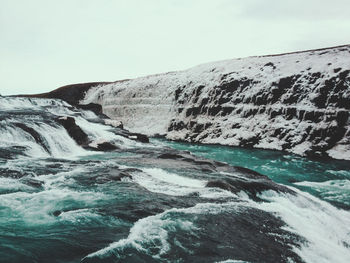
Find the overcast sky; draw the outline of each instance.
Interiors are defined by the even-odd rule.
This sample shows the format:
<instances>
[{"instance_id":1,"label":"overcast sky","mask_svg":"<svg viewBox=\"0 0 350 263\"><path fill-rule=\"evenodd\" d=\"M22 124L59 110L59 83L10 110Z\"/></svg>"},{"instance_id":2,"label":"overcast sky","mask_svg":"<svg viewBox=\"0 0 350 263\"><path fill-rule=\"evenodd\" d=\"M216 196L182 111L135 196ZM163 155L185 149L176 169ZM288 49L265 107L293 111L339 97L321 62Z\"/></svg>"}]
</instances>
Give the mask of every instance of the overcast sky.
<instances>
[{"instance_id":1,"label":"overcast sky","mask_svg":"<svg viewBox=\"0 0 350 263\"><path fill-rule=\"evenodd\" d=\"M152 0L0 0L0 94L36 93L49 91L65 84L98 81L111 81L188 68L206 62L255 55L261 55L347 44L350 44L350 0Z\"/></svg>"}]
</instances>

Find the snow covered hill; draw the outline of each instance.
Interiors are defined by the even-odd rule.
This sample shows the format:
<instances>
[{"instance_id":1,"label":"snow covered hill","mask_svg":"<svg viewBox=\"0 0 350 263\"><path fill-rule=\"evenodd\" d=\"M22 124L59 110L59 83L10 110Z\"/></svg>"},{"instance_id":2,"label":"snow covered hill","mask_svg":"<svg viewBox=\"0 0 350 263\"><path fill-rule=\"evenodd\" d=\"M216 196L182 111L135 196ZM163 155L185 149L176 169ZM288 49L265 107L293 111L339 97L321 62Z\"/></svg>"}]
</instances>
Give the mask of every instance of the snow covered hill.
<instances>
[{"instance_id":1,"label":"snow covered hill","mask_svg":"<svg viewBox=\"0 0 350 263\"><path fill-rule=\"evenodd\" d=\"M350 159L350 130L349 121L350 99L350 45L324 49L269 56L252 57L222 61L200 65L184 71L166 73L99 85L88 89L81 103L97 103L102 105L103 111L109 117L123 121L125 127L133 131L153 135L157 134L164 135L169 139L196 142L281 150L308 156L328 156L341 159Z\"/></svg>"}]
</instances>

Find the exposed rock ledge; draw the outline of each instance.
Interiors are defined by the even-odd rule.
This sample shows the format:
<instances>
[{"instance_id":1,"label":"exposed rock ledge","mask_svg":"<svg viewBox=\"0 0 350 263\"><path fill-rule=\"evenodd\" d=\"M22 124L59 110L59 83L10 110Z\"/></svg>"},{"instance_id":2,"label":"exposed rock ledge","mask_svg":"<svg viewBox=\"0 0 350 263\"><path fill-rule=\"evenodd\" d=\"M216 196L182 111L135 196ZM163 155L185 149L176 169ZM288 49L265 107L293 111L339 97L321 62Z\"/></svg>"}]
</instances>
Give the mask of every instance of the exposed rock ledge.
<instances>
[{"instance_id":1,"label":"exposed rock ledge","mask_svg":"<svg viewBox=\"0 0 350 263\"><path fill-rule=\"evenodd\" d=\"M122 121L124 126L134 132L139 132L151 135L160 134L169 139L259 148L282 150L302 155L346 159L350 159L350 128L349 121L350 99L350 45L325 49L268 56L229 60L201 65L185 71L173 72L117 82L92 84L79 98L83 104L93 103L102 105L103 114Z\"/></svg>"}]
</instances>

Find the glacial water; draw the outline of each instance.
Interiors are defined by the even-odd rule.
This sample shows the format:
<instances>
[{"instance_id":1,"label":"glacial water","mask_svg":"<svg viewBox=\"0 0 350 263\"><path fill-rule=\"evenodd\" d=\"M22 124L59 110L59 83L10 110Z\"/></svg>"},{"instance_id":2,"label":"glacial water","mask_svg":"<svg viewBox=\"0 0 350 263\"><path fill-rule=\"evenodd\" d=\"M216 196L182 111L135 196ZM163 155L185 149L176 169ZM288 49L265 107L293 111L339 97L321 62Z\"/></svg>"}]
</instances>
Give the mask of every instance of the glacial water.
<instances>
[{"instance_id":1,"label":"glacial water","mask_svg":"<svg viewBox=\"0 0 350 263\"><path fill-rule=\"evenodd\" d=\"M245 262L350 262L350 238L349 183L350 169L349 162L335 161L319 162L279 152L170 142L153 138L148 145L118 135L113 127L103 125L92 112L80 111L60 101L11 98L0 98L0 263L65 262ZM78 146L55 120L61 116L72 116L92 140L108 139L120 148L111 152L93 152ZM253 171L270 177L271 181ZM225 162L231 165L216 162L212 160Z\"/></svg>"},{"instance_id":2,"label":"glacial water","mask_svg":"<svg viewBox=\"0 0 350 263\"><path fill-rule=\"evenodd\" d=\"M173 142L164 140L154 139L155 142L172 147L176 149L189 151L199 156L225 162L232 165L243 166L266 175L275 182L295 187L308 192L339 207L350 210L350 162L339 160L313 160L299 156L277 151L254 149L248 149L216 145L205 145Z\"/></svg>"}]
</instances>

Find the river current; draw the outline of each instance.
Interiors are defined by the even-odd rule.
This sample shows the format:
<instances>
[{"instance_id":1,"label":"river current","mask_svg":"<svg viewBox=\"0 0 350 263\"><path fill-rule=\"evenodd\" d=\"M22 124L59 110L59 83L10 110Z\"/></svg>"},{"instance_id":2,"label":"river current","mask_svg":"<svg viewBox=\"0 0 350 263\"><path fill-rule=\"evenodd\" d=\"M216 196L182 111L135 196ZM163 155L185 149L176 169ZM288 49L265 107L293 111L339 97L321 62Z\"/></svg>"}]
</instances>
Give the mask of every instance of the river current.
<instances>
[{"instance_id":1,"label":"river current","mask_svg":"<svg viewBox=\"0 0 350 263\"><path fill-rule=\"evenodd\" d=\"M153 139L147 144L130 140L113 133L113 129L96 121L96 116L91 112L78 110L63 102L52 100L34 100L15 98L0 98L0 262L16 263L57 262L275 262L350 262L350 162L334 160L320 161L274 151L172 142L161 139ZM79 147L55 120L58 116L72 116L80 127L93 139L107 139L117 145L119 149L111 152L94 152ZM40 138L34 138L19 122L36 131Z\"/></svg>"}]
</instances>

